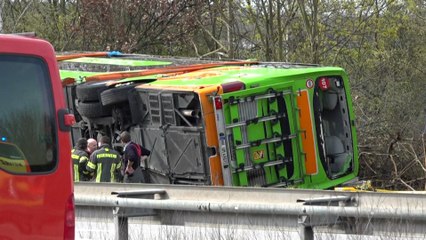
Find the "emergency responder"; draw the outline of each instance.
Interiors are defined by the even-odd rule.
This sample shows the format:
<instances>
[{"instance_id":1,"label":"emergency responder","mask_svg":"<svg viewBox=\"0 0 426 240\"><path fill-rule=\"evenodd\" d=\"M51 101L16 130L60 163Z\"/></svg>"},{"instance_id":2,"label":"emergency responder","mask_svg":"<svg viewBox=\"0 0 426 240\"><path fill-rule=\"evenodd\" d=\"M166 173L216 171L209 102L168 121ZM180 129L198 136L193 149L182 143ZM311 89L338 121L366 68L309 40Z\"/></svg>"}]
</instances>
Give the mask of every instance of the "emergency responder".
<instances>
[{"instance_id":1,"label":"emergency responder","mask_svg":"<svg viewBox=\"0 0 426 240\"><path fill-rule=\"evenodd\" d=\"M72 148L71 155L73 163L74 180L75 182L82 181L89 181L91 177L89 171L88 172L86 168L88 161L89 163L89 156L85 150L86 150L88 143L86 139L82 138L79 138L76 145L73 150Z\"/></svg>"},{"instance_id":2,"label":"emergency responder","mask_svg":"<svg viewBox=\"0 0 426 240\"><path fill-rule=\"evenodd\" d=\"M87 150L86 150L89 155L90 156L96 149L97 151L97 146L98 148L97 144L98 144L96 140L93 138L89 138L87 141L88 145L87 143Z\"/></svg>"},{"instance_id":3,"label":"emergency responder","mask_svg":"<svg viewBox=\"0 0 426 240\"><path fill-rule=\"evenodd\" d=\"M97 141L93 138L89 138L88 140L87 138L87 147L86 151L88 154L90 159L91 154L96 150L97 150L98 146L98 145ZM92 172L90 174L90 180L94 180L95 174L96 173Z\"/></svg>"},{"instance_id":4,"label":"emergency responder","mask_svg":"<svg viewBox=\"0 0 426 240\"><path fill-rule=\"evenodd\" d=\"M120 174L121 164L121 158L120 154L116 151L110 148L110 143L111 141L109 137L103 136L100 140L100 148L91 154L90 160L87 166L87 170L91 172L96 172L96 182L117 182L118 174Z\"/></svg>"},{"instance_id":5,"label":"emergency responder","mask_svg":"<svg viewBox=\"0 0 426 240\"><path fill-rule=\"evenodd\" d=\"M150 155L150 151L144 148L140 145L131 141L131 137L129 132L124 131L120 134L121 142L126 145L124 147L123 159L124 177L124 182L129 183L137 183L148 182L143 173L141 167L141 161L143 161Z\"/></svg>"}]
</instances>

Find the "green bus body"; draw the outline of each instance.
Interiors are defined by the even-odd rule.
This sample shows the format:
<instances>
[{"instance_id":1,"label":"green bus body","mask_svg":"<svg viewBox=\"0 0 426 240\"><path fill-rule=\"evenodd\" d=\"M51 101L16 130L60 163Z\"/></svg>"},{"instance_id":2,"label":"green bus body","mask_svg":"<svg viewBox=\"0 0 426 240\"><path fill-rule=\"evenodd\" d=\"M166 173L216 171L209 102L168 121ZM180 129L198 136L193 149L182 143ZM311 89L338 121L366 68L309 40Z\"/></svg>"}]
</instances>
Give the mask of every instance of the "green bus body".
<instances>
[{"instance_id":1,"label":"green bus body","mask_svg":"<svg viewBox=\"0 0 426 240\"><path fill-rule=\"evenodd\" d=\"M326 189L345 183L357 177L359 168L356 132L348 77L343 69L335 67L324 67L282 64L262 63L258 65L221 67L200 70L161 78L157 76L123 79L106 89L111 92L129 88L127 101L119 101L111 105L111 121L105 121L106 116L94 116L86 117L82 114L82 120L92 126L91 135L108 132L130 131L134 140L153 152L143 167L153 183L203 184L209 185L246 186L311 188ZM117 126L117 111L121 111L120 118L121 126Z\"/></svg>"}]
</instances>

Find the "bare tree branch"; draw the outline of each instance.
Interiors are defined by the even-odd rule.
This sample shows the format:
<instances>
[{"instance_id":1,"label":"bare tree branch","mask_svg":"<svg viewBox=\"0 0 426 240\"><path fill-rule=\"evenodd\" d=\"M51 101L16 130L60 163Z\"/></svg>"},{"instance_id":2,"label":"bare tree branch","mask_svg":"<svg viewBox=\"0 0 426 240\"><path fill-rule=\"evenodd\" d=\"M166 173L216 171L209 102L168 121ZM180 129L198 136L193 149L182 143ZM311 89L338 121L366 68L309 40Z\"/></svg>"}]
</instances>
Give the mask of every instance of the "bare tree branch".
<instances>
[{"instance_id":1,"label":"bare tree branch","mask_svg":"<svg viewBox=\"0 0 426 240\"><path fill-rule=\"evenodd\" d=\"M4 32L3 31L3 11L5 3L5 0L0 0L0 33Z\"/></svg>"},{"instance_id":2,"label":"bare tree branch","mask_svg":"<svg viewBox=\"0 0 426 240\"><path fill-rule=\"evenodd\" d=\"M16 30L16 28L20 20L24 15L25 13L29 8L32 3L32 1L31 1L29 2L28 2L24 9L20 14L14 24L12 32L15 32Z\"/></svg>"},{"instance_id":3,"label":"bare tree branch","mask_svg":"<svg viewBox=\"0 0 426 240\"><path fill-rule=\"evenodd\" d=\"M414 191L416 190L413 188L403 180L401 178L397 179L405 186L406 186L409 190Z\"/></svg>"}]
</instances>

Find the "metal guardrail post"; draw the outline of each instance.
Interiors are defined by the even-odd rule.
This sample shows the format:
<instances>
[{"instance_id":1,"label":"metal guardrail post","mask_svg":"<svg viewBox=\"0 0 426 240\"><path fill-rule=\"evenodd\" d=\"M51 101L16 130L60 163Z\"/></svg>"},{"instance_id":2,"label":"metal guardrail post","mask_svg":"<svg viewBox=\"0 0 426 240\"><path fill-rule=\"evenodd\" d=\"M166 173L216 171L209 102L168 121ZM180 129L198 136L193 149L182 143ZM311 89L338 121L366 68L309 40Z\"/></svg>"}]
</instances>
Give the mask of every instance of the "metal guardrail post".
<instances>
[{"instance_id":1,"label":"metal guardrail post","mask_svg":"<svg viewBox=\"0 0 426 240\"><path fill-rule=\"evenodd\" d=\"M299 233L302 240L314 240L314 234L313 227L322 225L330 223L334 225L337 221L336 216L328 216L320 217L321 220L318 219L318 216L300 215L298 218L298 224L300 225L299 229ZM307 199L298 199L297 202L301 202L305 205L316 206L339 206L343 207L348 205L346 204L355 201L351 196L333 196L331 197L319 197Z\"/></svg>"},{"instance_id":2,"label":"metal guardrail post","mask_svg":"<svg viewBox=\"0 0 426 240\"><path fill-rule=\"evenodd\" d=\"M115 238L117 240L128 240L128 218L126 215L120 214L120 208L118 207L116 207L113 211L114 220L115 232L116 233Z\"/></svg>"},{"instance_id":3,"label":"metal guardrail post","mask_svg":"<svg viewBox=\"0 0 426 240\"><path fill-rule=\"evenodd\" d=\"M314 236L313 229L312 225L308 224L306 224L310 222L309 216L300 216L298 220L298 224L300 225L299 230L300 239L303 240L314 240Z\"/></svg>"},{"instance_id":4,"label":"metal guardrail post","mask_svg":"<svg viewBox=\"0 0 426 240\"><path fill-rule=\"evenodd\" d=\"M113 211L115 230L116 235L115 238L117 240L128 240L128 218L138 216L147 216L156 215L152 209L134 209L115 207ZM147 199L161 199L161 195L165 194L165 190L159 189L148 189L150 190L118 191L111 192L112 195L116 195L119 198L124 198Z\"/></svg>"}]
</instances>

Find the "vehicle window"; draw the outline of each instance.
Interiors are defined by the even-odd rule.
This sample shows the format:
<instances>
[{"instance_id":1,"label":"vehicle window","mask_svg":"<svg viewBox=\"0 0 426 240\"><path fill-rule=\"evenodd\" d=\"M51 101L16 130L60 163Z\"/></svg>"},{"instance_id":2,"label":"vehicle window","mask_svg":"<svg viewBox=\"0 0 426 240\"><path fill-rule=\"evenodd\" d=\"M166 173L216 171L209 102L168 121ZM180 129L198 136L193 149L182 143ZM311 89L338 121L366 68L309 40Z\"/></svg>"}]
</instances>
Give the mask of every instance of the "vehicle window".
<instances>
[{"instance_id":1,"label":"vehicle window","mask_svg":"<svg viewBox=\"0 0 426 240\"><path fill-rule=\"evenodd\" d=\"M353 159L352 136L349 121L349 115L348 106L346 100L346 95L341 77L323 77L317 79L315 88L314 99L314 107L317 135L317 139L319 143L319 150L321 162L326 170L329 177L337 177L349 173L352 169ZM328 82L323 90L320 86L321 79L326 79Z\"/></svg>"},{"instance_id":2,"label":"vehicle window","mask_svg":"<svg viewBox=\"0 0 426 240\"><path fill-rule=\"evenodd\" d=\"M14 173L24 174L46 172L53 170L57 164L56 134L55 130L56 126L54 106L52 101L53 97L50 89L52 89L48 69L46 63L41 59L35 57L11 55L4 55L0 54L0 87L0 120L0 169ZM25 170L17 167L11 168L12 164L14 166L22 166ZM24 161L20 163L17 161Z\"/></svg>"}]
</instances>

